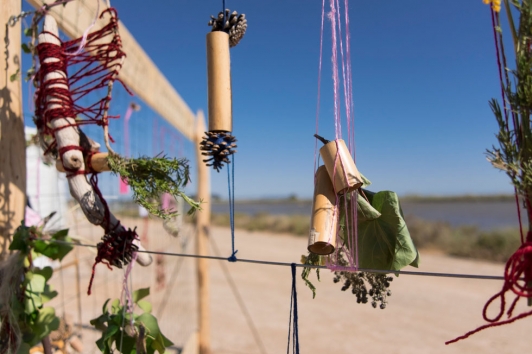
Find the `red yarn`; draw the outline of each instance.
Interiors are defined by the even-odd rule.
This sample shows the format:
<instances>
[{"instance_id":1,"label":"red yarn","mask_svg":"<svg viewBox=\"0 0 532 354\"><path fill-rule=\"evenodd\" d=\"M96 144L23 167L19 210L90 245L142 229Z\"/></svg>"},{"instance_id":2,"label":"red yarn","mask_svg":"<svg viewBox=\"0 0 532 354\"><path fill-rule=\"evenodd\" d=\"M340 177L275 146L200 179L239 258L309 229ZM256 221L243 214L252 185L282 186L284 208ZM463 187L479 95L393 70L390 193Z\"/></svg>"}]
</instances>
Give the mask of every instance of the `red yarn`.
<instances>
[{"instance_id":1,"label":"red yarn","mask_svg":"<svg viewBox=\"0 0 532 354\"><path fill-rule=\"evenodd\" d=\"M121 61L126 56L121 47L122 43L118 31L118 21L115 9L110 8L102 12L100 19L107 13L111 15L108 24L101 29L88 35L86 44L83 51L74 56L69 54L77 52L81 44L81 38L64 42L60 45L49 43L40 43L37 48L41 65L36 76L36 81L39 85L36 95L35 104L36 124L41 134L52 136L58 130L73 126L73 123L53 129L50 123L56 118L76 118L75 126L90 124L104 126L108 125L108 119L118 118L120 116L103 116L109 106L111 98L107 91L109 84L116 80L122 83L116 76L121 67ZM63 71L67 77L44 81L45 76L54 71ZM86 98L91 93L90 97L102 97L87 106L82 106L78 103L82 98ZM44 62L49 57L57 60ZM108 37L112 37L111 41L102 41ZM57 105L53 108L47 108L51 105ZM42 32L53 36L50 32ZM128 93L132 93L124 86Z\"/></svg>"},{"instance_id":2,"label":"red yarn","mask_svg":"<svg viewBox=\"0 0 532 354\"><path fill-rule=\"evenodd\" d=\"M104 206L104 218L102 225L106 233L102 238L102 242L97 244L97 254L92 269L90 283L89 281L88 295L91 295L91 289L96 267L98 263L102 263L112 270L111 265L120 268L131 261L133 253L139 249L133 242L139 238L136 232L136 228L132 230L123 228L119 222L115 226L111 225L109 208L97 184L98 180L97 174L93 174L90 179L90 183Z\"/></svg>"},{"instance_id":3,"label":"red yarn","mask_svg":"<svg viewBox=\"0 0 532 354\"><path fill-rule=\"evenodd\" d=\"M505 278L503 287L500 292L491 297L484 306L483 311L483 318L489 323L480 327L452 340L446 342L446 344L450 344L466 338L474 334L487 328L499 326L511 323L515 321L532 315L532 311L526 312L512 318L513 312L517 303L520 298L532 298L532 232L529 230L526 240L519 248L509 259L506 264L504 278ZM493 318L488 317L487 312L490 305L498 298L500 299L500 309L498 314ZM506 295L507 291L511 291L516 295L507 312L506 309ZM507 320L500 321L505 312L508 317Z\"/></svg>"}]
</instances>

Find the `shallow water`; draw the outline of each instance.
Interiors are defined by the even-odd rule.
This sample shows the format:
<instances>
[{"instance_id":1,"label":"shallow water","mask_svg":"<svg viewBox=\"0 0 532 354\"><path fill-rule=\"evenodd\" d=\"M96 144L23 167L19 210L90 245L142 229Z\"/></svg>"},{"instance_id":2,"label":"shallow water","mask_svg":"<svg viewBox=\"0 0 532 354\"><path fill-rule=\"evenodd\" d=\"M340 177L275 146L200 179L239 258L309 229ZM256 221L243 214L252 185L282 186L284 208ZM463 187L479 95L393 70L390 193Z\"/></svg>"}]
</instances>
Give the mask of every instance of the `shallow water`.
<instances>
[{"instance_id":1,"label":"shallow water","mask_svg":"<svg viewBox=\"0 0 532 354\"><path fill-rule=\"evenodd\" d=\"M515 202L509 201L439 201L435 202L425 201L421 202L413 201L407 201L401 203L405 216L411 215L426 220L447 222L453 226L470 225L476 226L484 230L497 228L518 227L518 220ZM252 214L265 213L279 215L309 214L311 209L311 202L260 202L236 202L234 210L238 213ZM213 202L212 209L212 213L229 213L227 202ZM527 220L523 210L521 210L523 220Z\"/></svg>"}]
</instances>

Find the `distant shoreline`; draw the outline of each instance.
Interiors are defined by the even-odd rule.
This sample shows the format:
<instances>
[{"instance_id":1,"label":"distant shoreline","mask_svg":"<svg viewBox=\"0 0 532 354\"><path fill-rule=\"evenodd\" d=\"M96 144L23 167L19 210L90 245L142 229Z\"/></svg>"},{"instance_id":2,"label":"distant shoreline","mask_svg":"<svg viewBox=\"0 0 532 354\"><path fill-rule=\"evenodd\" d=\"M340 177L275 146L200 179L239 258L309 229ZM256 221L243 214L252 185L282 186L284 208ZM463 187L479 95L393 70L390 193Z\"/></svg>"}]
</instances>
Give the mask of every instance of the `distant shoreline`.
<instances>
[{"instance_id":1,"label":"distant shoreline","mask_svg":"<svg viewBox=\"0 0 532 354\"><path fill-rule=\"evenodd\" d=\"M453 195L449 196L433 195L406 195L400 196L400 202L415 202L419 203L428 202L502 202L514 201L515 199L514 195L508 194L482 195L466 195ZM234 203L243 204L254 204L258 203L271 204L285 203L296 204L302 204L311 203L312 199L302 199L291 197L287 198L267 198L245 199L236 199ZM216 200L212 200L211 203L218 204L227 203L227 200L223 199L218 199Z\"/></svg>"}]
</instances>

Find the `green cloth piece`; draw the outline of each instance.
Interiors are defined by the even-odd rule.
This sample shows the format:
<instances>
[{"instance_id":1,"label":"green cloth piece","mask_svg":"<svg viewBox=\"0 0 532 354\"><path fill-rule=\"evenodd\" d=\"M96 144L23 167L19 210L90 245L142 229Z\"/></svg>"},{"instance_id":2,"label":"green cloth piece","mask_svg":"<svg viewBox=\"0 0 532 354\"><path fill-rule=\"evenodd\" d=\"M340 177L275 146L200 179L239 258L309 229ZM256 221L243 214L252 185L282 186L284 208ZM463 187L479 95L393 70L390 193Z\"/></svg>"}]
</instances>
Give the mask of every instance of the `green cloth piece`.
<instances>
[{"instance_id":1,"label":"green cloth piece","mask_svg":"<svg viewBox=\"0 0 532 354\"><path fill-rule=\"evenodd\" d=\"M368 201L360 194L357 199L358 237L358 259L360 268L396 271L408 265L419 267L419 254L410 236L399 201L397 194L390 191L372 192L362 189ZM340 203L340 220L342 237L346 242L344 197Z\"/></svg>"}]
</instances>

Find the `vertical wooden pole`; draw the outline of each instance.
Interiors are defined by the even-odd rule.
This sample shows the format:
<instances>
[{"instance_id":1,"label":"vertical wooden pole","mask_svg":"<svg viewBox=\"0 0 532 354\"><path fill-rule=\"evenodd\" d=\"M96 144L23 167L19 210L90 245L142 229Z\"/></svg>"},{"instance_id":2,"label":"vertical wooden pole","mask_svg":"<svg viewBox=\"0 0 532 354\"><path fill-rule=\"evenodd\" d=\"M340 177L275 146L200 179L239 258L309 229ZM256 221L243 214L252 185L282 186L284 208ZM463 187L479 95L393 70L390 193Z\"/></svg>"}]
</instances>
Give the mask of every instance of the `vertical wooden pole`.
<instances>
[{"instance_id":1,"label":"vertical wooden pole","mask_svg":"<svg viewBox=\"0 0 532 354\"><path fill-rule=\"evenodd\" d=\"M2 0L0 15L0 41L1 45L0 56L0 258L5 255L9 245L10 235L12 235L24 217L26 185L26 160L24 126L22 114L21 75L12 83L9 77L18 71L22 71L21 62L21 27L19 21L13 28L7 24L11 16L21 14L21 0Z\"/></svg>"},{"instance_id":2,"label":"vertical wooden pole","mask_svg":"<svg viewBox=\"0 0 532 354\"><path fill-rule=\"evenodd\" d=\"M202 155L199 146L205 131L205 122L203 112L199 111L197 115L196 124L196 129L194 141L196 147L197 179L198 183L197 192L197 199L203 201L202 210L197 213L196 224L197 235L196 244L196 254L201 255L207 255L207 244L209 233L211 207L210 204L210 170L202 161ZM198 296L199 344L199 354L210 354L210 316L209 303L210 299L209 292L209 284L208 259L197 258L197 264L198 286Z\"/></svg>"}]
</instances>

